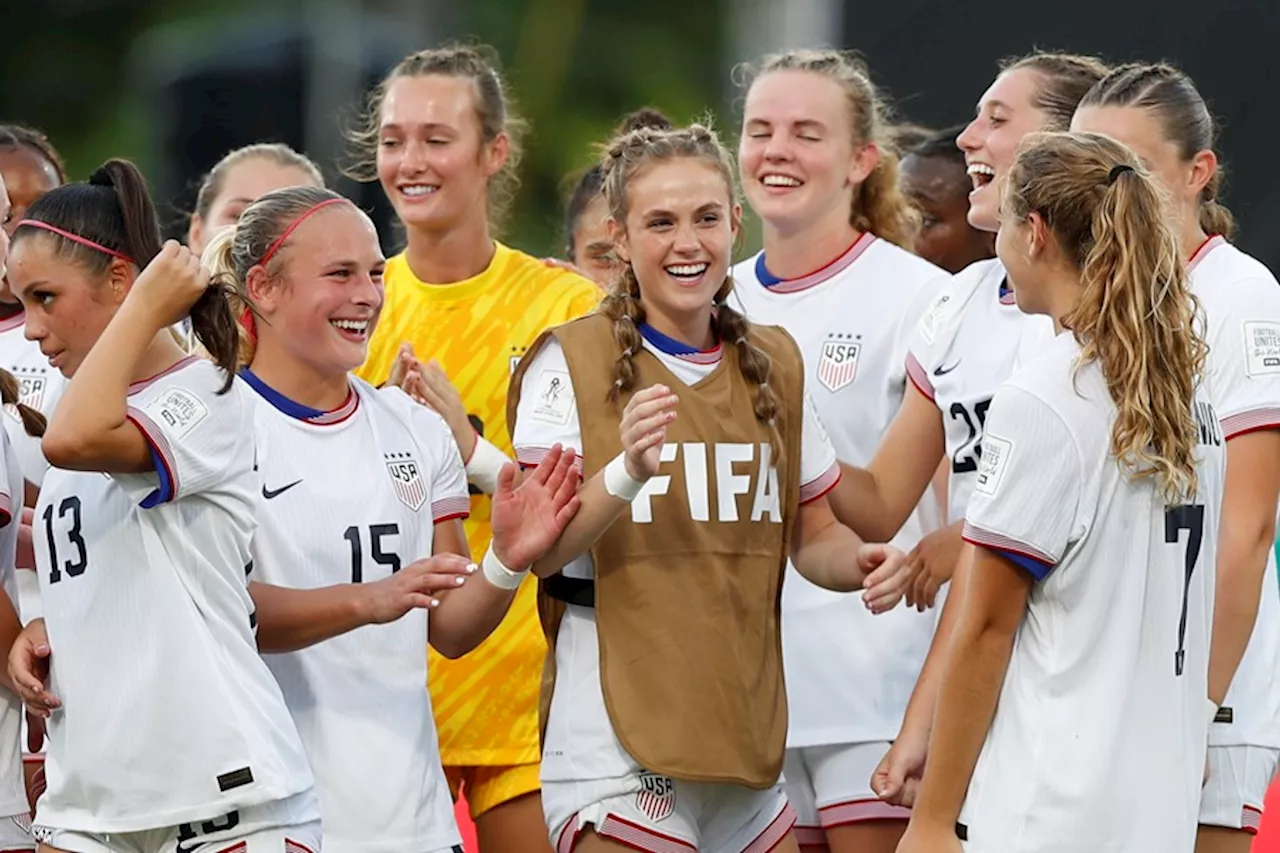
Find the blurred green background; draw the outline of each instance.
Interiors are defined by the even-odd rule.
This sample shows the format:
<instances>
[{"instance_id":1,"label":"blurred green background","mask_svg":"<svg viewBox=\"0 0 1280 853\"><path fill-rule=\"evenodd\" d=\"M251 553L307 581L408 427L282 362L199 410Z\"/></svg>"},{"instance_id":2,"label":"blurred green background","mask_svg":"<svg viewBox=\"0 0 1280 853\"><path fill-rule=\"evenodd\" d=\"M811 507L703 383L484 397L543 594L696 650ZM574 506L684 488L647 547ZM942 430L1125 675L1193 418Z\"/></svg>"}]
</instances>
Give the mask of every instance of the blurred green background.
<instances>
[{"instance_id":1,"label":"blurred green background","mask_svg":"<svg viewBox=\"0 0 1280 853\"><path fill-rule=\"evenodd\" d=\"M279 129L271 134L271 116L251 115L234 101L237 87L228 88L228 115L206 120L205 142L173 136L174 117L164 95L177 78L210 64L242 63L250 80L254 64L273 61L272 37L297 29L349 36L351 27L360 30L368 75L379 74L407 51L455 40L481 41L497 48L520 114L530 121L521 190L503 233L508 242L538 254L559 253L562 243L560 211L569 176L589 163L594 149L623 113L643 105L655 105L680 122L714 112L722 129L733 129L726 105L730 73L722 48L724 17L717 3L657 0L632 5L600 0L488 0L393 2L218 0L169 0L149 3L118 0L55 0L25 4L19 28L10 17L0 62L0 120L28 123L44 130L65 157L71 177L81 179L106 157L121 156L138 161L162 200L175 205L162 212L175 233L193 181L213 162L208 151L231 148L213 140L232 137L235 123L269 129L263 135L290 142L289 91L267 95L262 110L279 112ZM342 123L359 100L328 92L319 131L313 115L302 118L305 147L335 181ZM362 189L338 179L337 188L355 197ZM362 197L373 206L373 191L365 189Z\"/></svg>"}]
</instances>

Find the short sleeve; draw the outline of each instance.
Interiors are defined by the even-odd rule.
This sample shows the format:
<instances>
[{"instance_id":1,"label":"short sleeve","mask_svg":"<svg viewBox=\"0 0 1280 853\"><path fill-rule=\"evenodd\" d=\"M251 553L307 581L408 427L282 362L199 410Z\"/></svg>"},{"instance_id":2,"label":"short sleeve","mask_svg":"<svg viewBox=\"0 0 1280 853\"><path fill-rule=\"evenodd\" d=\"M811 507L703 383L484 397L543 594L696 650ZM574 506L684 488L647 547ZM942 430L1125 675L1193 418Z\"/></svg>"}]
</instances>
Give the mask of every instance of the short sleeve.
<instances>
[{"instance_id":1,"label":"short sleeve","mask_svg":"<svg viewBox=\"0 0 1280 853\"><path fill-rule=\"evenodd\" d=\"M466 471L453 435L447 425L437 413L416 404L412 416L417 440L427 453L432 470L428 472L431 491L431 510L434 523L468 517L470 508L470 499Z\"/></svg>"},{"instance_id":2,"label":"short sleeve","mask_svg":"<svg viewBox=\"0 0 1280 853\"><path fill-rule=\"evenodd\" d=\"M518 463L523 467L533 467L540 463L555 444L581 451L582 435L573 384L563 350L558 341L550 336L528 365L522 378L516 423L512 441Z\"/></svg>"},{"instance_id":3,"label":"short sleeve","mask_svg":"<svg viewBox=\"0 0 1280 853\"><path fill-rule=\"evenodd\" d=\"M140 430L150 447L156 474L114 476L145 509L194 495L216 486L226 478L238 454L252 454L252 421L242 387L236 382L226 394L217 394L223 382L218 368L202 360L194 361L162 377L129 397L126 416Z\"/></svg>"},{"instance_id":4,"label":"short sleeve","mask_svg":"<svg viewBox=\"0 0 1280 853\"><path fill-rule=\"evenodd\" d=\"M830 491L839 480L841 473L836 453L825 428L808 393L804 393L804 413L802 425L800 470L801 476L799 498L801 504L816 500Z\"/></svg>"},{"instance_id":5,"label":"short sleeve","mask_svg":"<svg viewBox=\"0 0 1280 853\"><path fill-rule=\"evenodd\" d=\"M1058 414L1042 400L1022 389L1005 385L995 395L986 422L980 462L963 529L964 540L1003 554L1042 581L1063 557L1070 542L1083 487L1078 447L1071 433Z\"/></svg>"},{"instance_id":6,"label":"short sleeve","mask_svg":"<svg viewBox=\"0 0 1280 853\"><path fill-rule=\"evenodd\" d=\"M1219 415L1227 439L1253 431L1280 428L1280 290L1273 281L1252 279L1233 283L1231 298L1218 301L1208 307L1210 332L1207 362L1208 383L1212 402Z\"/></svg>"},{"instance_id":7,"label":"short sleeve","mask_svg":"<svg viewBox=\"0 0 1280 853\"><path fill-rule=\"evenodd\" d=\"M908 380L928 399L933 400L935 395L929 372L937 357L937 353L950 338L946 331L954 321L957 302L954 287L949 283L933 299L916 324L910 336L905 359Z\"/></svg>"},{"instance_id":8,"label":"short sleeve","mask_svg":"<svg viewBox=\"0 0 1280 853\"><path fill-rule=\"evenodd\" d=\"M894 339L892 365L901 371L903 364L909 364L911 350L923 321L935 307L939 301L950 290L951 276L944 276L931 278L918 288L907 304L900 318Z\"/></svg>"},{"instance_id":9,"label":"short sleeve","mask_svg":"<svg viewBox=\"0 0 1280 853\"><path fill-rule=\"evenodd\" d=\"M16 468L20 466L15 455L8 452L13 445L8 433L0 437L0 528L5 527L10 524L16 511L20 511L23 504L24 494L10 495L8 485L11 481L11 475L17 475L18 471L11 471L10 466L11 462Z\"/></svg>"}]
</instances>

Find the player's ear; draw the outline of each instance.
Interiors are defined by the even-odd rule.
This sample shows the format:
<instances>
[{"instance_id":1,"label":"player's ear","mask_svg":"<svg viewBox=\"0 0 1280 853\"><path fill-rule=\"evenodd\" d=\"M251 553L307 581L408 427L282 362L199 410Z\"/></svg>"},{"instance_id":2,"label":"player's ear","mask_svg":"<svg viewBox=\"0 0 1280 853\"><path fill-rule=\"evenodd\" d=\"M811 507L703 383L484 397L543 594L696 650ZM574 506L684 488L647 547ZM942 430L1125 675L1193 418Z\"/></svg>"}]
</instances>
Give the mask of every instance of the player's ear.
<instances>
[{"instance_id":1,"label":"player's ear","mask_svg":"<svg viewBox=\"0 0 1280 853\"><path fill-rule=\"evenodd\" d=\"M106 272L106 289L113 304L118 305L123 302L137 277L132 263L118 258L113 258Z\"/></svg>"},{"instance_id":2,"label":"player's ear","mask_svg":"<svg viewBox=\"0 0 1280 853\"><path fill-rule=\"evenodd\" d=\"M246 276L245 289L249 298L262 313L270 313L274 311L281 290L279 278L271 276L264 265L258 264L250 268Z\"/></svg>"},{"instance_id":3,"label":"player's ear","mask_svg":"<svg viewBox=\"0 0 1280 853\"><path fill-rule=\"evenodd\" d=\"M1025 230L1027 240L1026 249L1028 259L1040 259L1048 246L1052 236L1045 220L1038 212L1032 211L1027 217Z\"/></svg>"},{"instance_id":4,"label":"player's ear","mask_svg":"<svg viewBox=\"0 0 1280 853\"><path fill-rule=\"evenodd\" d=\"M610 237L614 244L614 253L623 264L630 264L629 244L625 229L611 216L607 221L608 230Z\"/></svg>"}]
</instances>

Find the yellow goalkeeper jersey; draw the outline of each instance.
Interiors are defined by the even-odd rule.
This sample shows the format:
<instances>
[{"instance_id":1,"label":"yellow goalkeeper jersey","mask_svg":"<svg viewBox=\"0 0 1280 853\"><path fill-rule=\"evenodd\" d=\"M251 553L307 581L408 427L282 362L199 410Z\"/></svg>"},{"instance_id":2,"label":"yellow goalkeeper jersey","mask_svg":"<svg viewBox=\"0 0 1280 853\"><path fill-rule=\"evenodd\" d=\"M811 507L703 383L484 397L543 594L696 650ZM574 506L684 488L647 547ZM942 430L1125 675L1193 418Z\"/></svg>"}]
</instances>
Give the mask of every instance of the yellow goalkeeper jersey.
<instances>
[{"instance_id":1,"label":"yellow goalkeeper jersey","mask_svg":"<svg viewBox=\"0 0 1280 853\"><path fill-rule=\"evenodd\" d=\"M421 361L438 361L459 391L477 431L513 459L514 455L505 416L509 377L521 356L543 330L594 310L602 294L594 282L556 267L499 243L489 267L473 278L446 285L425 284L410 270L403 253L388 260L384 278L385 304L359 376L375 384L385 382L401 342L410 342ZM429 685L438 729L442 764L449 766L512 765L538 761L538 694L546 647L536 613L536 583L530 576L519 591L508 614L493 634L466 656L452 662L430 650ZM466 531L472 555L478 560L490 541L490 498L473 488Z\"/></svg>"}]
</instances>

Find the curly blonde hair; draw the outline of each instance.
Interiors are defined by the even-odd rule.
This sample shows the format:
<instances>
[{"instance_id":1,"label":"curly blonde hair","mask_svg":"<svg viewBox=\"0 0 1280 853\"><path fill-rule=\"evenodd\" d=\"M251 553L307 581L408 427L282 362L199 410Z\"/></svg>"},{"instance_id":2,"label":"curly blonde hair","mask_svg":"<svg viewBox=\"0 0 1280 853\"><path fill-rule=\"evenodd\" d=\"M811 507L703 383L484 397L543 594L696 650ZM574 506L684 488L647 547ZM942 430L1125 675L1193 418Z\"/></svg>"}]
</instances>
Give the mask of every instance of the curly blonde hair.
<instances>
[{"instance_id":1,"label":"curly blonde hair","mask_svg":"<svg viewBox=\"0 0 1280 853\"><path fill-rule=\"evenodd\" d=\"M1038 213L1078 271L1083 289L1078 305L1060 321L1083 347L1076 369L1097 361L1118 411L1112 430L1112 453L1134 479L1155 478L1162 494L1173 503L1196 492L1195 450L1199 432L1193 413L1193 394L1203 370L1207 348L1198 331L1200 306L1191 291L1177 239L1168 223L1162 188L1130 151L1107 137L1094 134L1051 132L1030 134L1024 139L1008 178L1003 201L1006 217L1019 220Z\"/></svg>"}]
</instances>

